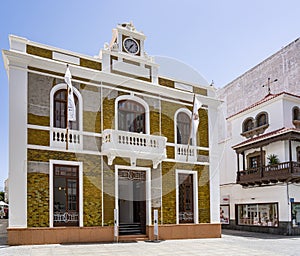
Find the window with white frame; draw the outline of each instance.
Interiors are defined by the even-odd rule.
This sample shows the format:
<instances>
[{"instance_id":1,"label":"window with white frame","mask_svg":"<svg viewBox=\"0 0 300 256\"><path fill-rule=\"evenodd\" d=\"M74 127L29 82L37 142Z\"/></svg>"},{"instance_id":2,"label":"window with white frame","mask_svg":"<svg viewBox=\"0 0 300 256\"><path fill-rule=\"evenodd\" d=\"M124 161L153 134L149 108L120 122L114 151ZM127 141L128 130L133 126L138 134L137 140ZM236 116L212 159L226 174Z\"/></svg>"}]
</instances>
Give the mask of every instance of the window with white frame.
<instances>
[{"instance_id":1,"label":"window with white frame","mask_svg":"<svg viewBox=\"0 0 300 256\"><path fill-rule=\"evenodd\" d=\"M49 181L49 215L50 227L61 226L83 226L83 163L81 162L58 160L50 160Z\"/></svg>"},{"instance_id":2,"label":"window with white frame","mask_svg":"<svg viewBox=\"0 0 300 256\"><path fill-rule=\"evenodd\" d=\"M130 95L124 95L117 98L115 107L116 113L116 126L118 130L138 133L149 134L150 129L149 118L149 107L147 103L142 99L138 97Z\"/></svg>"},{"instance_id":3,"label":"window with white frame","mask_svg":"<svg viewBox=\"0 0 300 256\"><path fill-rule=\"evenodd\" d=\"M188 223L198 223L198 193L197 176L197 172L195 171L176 170L176 195L177 207L176 205L177 211L177 223L181 224Z\"/></svg>"},{"instance_id":4,"label":"window with white frame","mask_svg":"<svg viewBox=\"0 0 300 256\"><path fill-rule=\"evenodd\" d=\"M141 133L146 133L145 124L145 108L140 103L130 100L122 100L118 102L118 129L124 131L134 132Z\"/></svg>"},{"instance_id":5,"label":"window with white frame","mask_svg":"<svg viewBox=\"0 0 300 256\"><path fill-rule=\"evenodd\" d=\"M189 139L190 135L190 117L187 113L183 112L179 112L177 115L177 144L188 144Z\"/></svg>"},{"instance_id":6,"label":"window with white frame","mask_svg":"<svg viewBox=\"0 0 300 256\"><path fill-rule=\"evenodd\" d=\"M79 226L79 170L78 166L54 165L53 181L54 201L54 207L53 211L54 213L53 218L54 226Z\"/></svg>"},{"instance_id":7,"label":"window with white frame","mask_svg":"<svg viewBox=\"0 0 300 256\"><path fill-rule=\"evenodd\" d=\"M55 128L59 128L66 129L67 119L67 86L65 83L61 83L54 86L51 91L50 94L50 126ZM68 128L71 130L82 130L82 98L80 92L73 86L75 104L76 106L76 121L69 121Z\"/></svg>"},{"instance_id":8,"label":"window with white frame","mask_svg":"<svg viewBox=\"0 0 300 256\"><path fill-rule=\"evenodd\" d=\"M53 108L54 118L54 127L59 128L66 128L67 120L67 103L68 105L67 96L67 90L65 89L61 89L57 91L56 91L54 95L54 105L53 103L54 109ZM69 121L68 128L72 130L78 130L79 128L79 117L78 112L79 114L78 107L78 99L76 95L74 95L74 99L76 108L76 121Z\"/></svg>"}]
</instances>

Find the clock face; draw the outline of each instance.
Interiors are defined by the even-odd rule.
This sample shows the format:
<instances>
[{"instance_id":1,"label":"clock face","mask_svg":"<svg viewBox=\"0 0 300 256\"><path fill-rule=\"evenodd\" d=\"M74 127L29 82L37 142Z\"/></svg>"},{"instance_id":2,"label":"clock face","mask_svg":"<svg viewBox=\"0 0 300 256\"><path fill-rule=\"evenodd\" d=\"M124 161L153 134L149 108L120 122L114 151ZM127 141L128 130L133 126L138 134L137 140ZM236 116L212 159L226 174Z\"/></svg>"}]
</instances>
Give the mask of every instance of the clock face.
<instances>
[{"instance_id":1,"label":"clock face","mask_svg":"<svg viewBox=\"0 0 300 256\"><path fill-rule=\"evenodd\" d=\"M136 40L135 40L131 38L126 38L123 42L124 49L129 53L133 54L137 54L139 50L139 46Z\"/></svg>"}]
</instances>

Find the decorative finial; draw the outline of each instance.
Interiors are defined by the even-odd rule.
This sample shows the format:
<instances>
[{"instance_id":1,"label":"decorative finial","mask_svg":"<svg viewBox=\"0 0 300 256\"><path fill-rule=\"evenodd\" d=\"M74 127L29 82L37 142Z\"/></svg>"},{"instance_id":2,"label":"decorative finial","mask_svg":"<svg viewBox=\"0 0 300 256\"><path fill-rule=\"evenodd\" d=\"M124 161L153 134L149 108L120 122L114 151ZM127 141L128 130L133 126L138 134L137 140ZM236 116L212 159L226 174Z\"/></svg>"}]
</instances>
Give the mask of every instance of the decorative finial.
<instances>
[{"instance_id":1,"label":"decorative finial","mask_svg":"<svg viewBox=\"0 0 300 256\"><path fill-rule=\"evenodd\" d=\"M267 96L271 94L271 92L270 88L271 84L278 81L278 79L274 79L272 82L270 76L267 81L267 84L262 85L262 87L263 87L267 86L268 88L268 95Z\"/></svg>"}]
</instances>

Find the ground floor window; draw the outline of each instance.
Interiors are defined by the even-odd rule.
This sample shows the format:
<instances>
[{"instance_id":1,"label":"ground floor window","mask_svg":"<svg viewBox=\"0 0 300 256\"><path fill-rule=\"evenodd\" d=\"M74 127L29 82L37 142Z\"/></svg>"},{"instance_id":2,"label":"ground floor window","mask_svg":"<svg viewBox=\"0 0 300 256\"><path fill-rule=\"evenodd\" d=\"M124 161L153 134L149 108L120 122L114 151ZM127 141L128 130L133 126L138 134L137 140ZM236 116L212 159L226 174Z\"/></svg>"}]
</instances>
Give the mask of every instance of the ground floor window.
<instances>
[{"instance_id":1,"label":"ground floor window","mask_svg":"<svg viewBox=\"0 0 300 256\"><path fill-rule=\"evenodd\" d=\"M79 226L79 166L54 165L53 180L54 203L53 206L53 218L54 226Z\"/></svg>"},{"instance_id":2,"label":"ground floor window","mask_svg":"<svg viewBox=\"0 0 300 256\"><path fill-rule=\"evenodd\" d=\"M300 227L300 203L292 203L291 207L292 211L292 223L293 227Z\"/></svg>"},{"instance_id":3,"label":"ground floor window","mask_svg":"<svg viewBox=\"0 0 300 256\"><path fill-rule=\"evenodd\" d=\"M193 188L193 174L178 173L179 189L179 223L194 223L194 202L193 193L194 195Z\"/></svg>"},{"instance_id":4,"label":"ground floor window","mask_svg":"<svg viewBox=\"0 0 300 256\"><path fill-rule=\"evenodd\" d=\"M268 203L266 204L249 204L237 205L238 219L238 225L249 225L270 226L277 227L278 225L278 204L276 203Z\"/></svg>"}]
</instances>

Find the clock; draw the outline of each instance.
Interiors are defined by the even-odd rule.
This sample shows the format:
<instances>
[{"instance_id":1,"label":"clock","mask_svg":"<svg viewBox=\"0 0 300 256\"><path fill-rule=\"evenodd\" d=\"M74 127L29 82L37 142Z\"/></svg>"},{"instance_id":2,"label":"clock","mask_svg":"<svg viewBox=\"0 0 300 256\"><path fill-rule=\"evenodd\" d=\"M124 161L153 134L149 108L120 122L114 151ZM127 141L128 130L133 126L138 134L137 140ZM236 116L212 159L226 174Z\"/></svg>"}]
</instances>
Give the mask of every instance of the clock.
<instances>
[{"instance_id":1,"label":"clock","mask_svg":"<svg viewBox=\"0 0 300 256\"><path fill-rule=\"evenodd\" d=\"M137 54L139 51L139 46L137 41L132 38L131 38L127 37L129 38L124 39L123 44L123 46L126 52L133 54Z\"/></svg>"}]
</instances>

